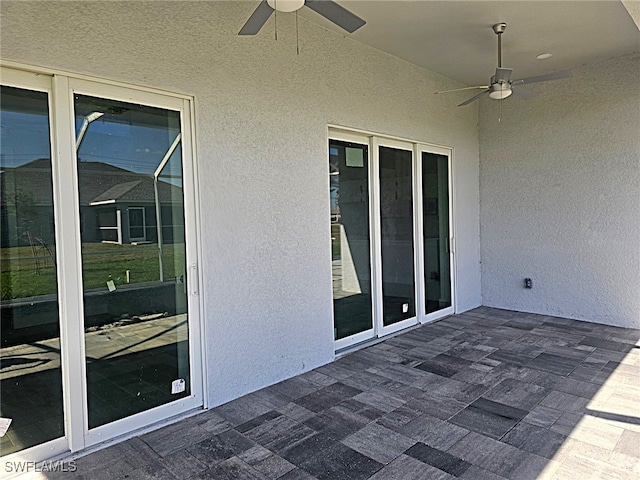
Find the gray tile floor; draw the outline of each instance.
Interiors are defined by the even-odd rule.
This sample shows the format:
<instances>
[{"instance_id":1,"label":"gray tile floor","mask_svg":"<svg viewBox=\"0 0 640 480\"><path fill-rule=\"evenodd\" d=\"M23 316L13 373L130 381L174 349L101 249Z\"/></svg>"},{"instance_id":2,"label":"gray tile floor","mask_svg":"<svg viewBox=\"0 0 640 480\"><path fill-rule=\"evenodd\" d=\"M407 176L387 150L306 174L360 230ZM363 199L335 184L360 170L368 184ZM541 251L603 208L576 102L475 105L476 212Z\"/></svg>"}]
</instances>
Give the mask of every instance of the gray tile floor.
<instances>
[{"instance_id":1,"label":"gray tile floor","mask_svg":"<svg viewBox=\"0 0 640 480\"><path fill-rule=\"evenodd\" d=\"M340 479L410 480L417 479L640 479L640 331L483 307L416 329L344 356L332 363L166 427L77 459L77 473L51 476L68 479L279 479L283 480Z\"/></svg>"}]
</instances>

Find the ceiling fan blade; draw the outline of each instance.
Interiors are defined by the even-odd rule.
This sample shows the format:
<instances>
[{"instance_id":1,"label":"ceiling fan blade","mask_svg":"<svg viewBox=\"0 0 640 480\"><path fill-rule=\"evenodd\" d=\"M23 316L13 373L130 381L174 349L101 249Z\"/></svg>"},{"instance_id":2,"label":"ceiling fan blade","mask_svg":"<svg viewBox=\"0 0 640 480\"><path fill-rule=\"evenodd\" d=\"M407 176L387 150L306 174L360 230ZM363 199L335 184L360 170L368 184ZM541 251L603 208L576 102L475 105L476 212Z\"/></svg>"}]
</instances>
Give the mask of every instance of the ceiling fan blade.
<instances>
[{"instance_id":1,"label":"ceiling fan blade","mask_svg":"<svg viewBox=\"0 0 640 480\"><path fill-rule=\"evenodd\" d=\"M511 89L512 89L513 94L525 99L530 99L537 96L537 94L529 90L525 89L521 87L515 86L512 85Z\"/></svg>"},{"instance_id":2,"label":"ceiling fan blade","mask_svg":"<svg viewBox=\"0 0 640 480\"><path fill-rule=\"evenodd\" d=\"M238 35L256 35L274 11L268 4L266 0L263 0L256 9L239 32Z\"/></svg>"},{"instance_id":3,"label":"ceiling fan blade","mask_svg":"<svg viewBox=\"0 0 640 480\"><path fill-rule=\"evenodd\" d=\"M362 19L338 4L331 0L306 0L305 5L316 12L350 33L352 33L367 23Z\"/></svg>"},{"instance_id":4,"label":"ceiling fan blade","mask_svg":"<svg viewBox=\"0 0 640 480\"><path fill-rule=\"evenodd\" d=\"M496 82L502 81L507 82L510 80L513 69L505 68L496 68L495 79Z\"/></svg>"},{"instance_id":5,"label":"ceiling fan blade","mask_svg":"<svg viewBox=\"0 0 640 480\"><path fill-rule=\"evenodd\" d=\"M518 85L534 83L566 78L572 77L572 70L564 70L538 76L530 77L513 81L511 85Z\"/></svg>"},{"instance_id":6,"label":"ceiling fan blade","mask_svg":"<svg viewBox=\"0 0 640 480\"><path fill-rule=\"evenodd\" d=\"M466 90L481 89L487 89L490 87L486 85L481 86L465 87L461 88L448 90L444 91L439 91L433 93L435 94L448 93L462 91Z\"/></svg>"},{"instance_id":7,"label":"ceiling fan blade","mask_svg":"<svg viewBox=\"0 0 640 480\"><path fill-rule=\"evenodd\" d=\"M490 91L490 89L488 89L474 96L462 103L457 106L459 107L464 106L469 104L477 100L484 95L489 93Z\"/></svg>"}]
</instances>

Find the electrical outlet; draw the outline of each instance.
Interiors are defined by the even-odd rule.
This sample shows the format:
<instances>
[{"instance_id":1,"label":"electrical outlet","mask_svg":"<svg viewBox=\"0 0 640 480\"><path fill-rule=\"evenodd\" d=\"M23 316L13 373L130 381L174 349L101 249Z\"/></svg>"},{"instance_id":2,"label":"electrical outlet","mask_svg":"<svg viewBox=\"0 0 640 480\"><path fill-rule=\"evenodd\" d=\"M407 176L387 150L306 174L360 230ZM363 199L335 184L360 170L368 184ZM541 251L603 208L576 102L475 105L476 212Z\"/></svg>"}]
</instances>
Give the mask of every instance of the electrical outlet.
<instances>
[{"instance_id":1,"label":"electrical outlet","mask_svg":"<svg viewBox=\"0 0 640 480\"><path fill-rule=\"evenodd\" d=\"M530 278L525 278L524 281L524 288L529 289L533 288L532 287L532 279Z\"/></svg>"}]
</instances>

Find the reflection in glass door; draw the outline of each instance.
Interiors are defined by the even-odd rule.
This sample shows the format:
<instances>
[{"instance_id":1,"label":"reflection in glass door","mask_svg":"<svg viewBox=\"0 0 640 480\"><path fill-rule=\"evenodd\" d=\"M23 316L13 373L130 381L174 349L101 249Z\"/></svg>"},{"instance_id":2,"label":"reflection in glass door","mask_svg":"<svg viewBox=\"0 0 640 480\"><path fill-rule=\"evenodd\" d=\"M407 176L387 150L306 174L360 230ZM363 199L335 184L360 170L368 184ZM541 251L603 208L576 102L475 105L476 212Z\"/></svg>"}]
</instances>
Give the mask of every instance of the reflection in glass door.
<instances>
[{"instance_id":1,"label":"reflection in glass door","mask_svg":"<svg viewBox=\"0 0 640 480\"><path fill-rule=\"evenodd\" d=\"M3 420L2 429L9 422L8 430L0 438L0 457L64 436L61 363L54 223L52 169L49 122L48 93L2 86L0 117L1 130L0 147L0 263L1 267L0 286L1 291L0 318L0 416Z\"/></svg>"},{"instance_id":2,"label":"reflection in glass door","mask_svg":"<svg viewBox=\"0 0 640 480\"><path fill-rule=\"evenodd\" d=\"M380 237L382 268L382 288L383 326L388 326L416 316L414 265L414 239L413 188L413 151L381 146L379 150L380 205Z\"/></svg>"},{"instance_id":3,"label":"reflection in glass door","mask_svg":"<svg viewBox=\"0 0 640 480\"><path fill-rule=\"evenodd\" d=\"M84 95L74 97L80 216L83 220L81 229L88 424L90 429L136 414L190 395L192 389L189 364L185 234L180 112ZM116 227L107 241L103 235Z\"/></svg>"},{"instance_id":4,"label":"reflection in glass door","mask_svg":"<svg viewBox=\"0 0 640 480\"><path fill-rule=\"evenodd\" d=\"M372 312L369 221L368 149L366 145L335 140L330 140L329 146L331 221L332 268L334 315L334 339L339 340L373 329Z\"/></svg>"},{"instance_id":5,"label":"reflection in glass door","mask_svg":"<svg viewBox=\"0 0 640 480\"><path fill-rule=\"evenodd\" d=\"M451 285L449 239L449 230L448 156L422 151L422 185L423 219L424 273L425 314L430 314L451 306Z\"/></svg>"}]
</instances>

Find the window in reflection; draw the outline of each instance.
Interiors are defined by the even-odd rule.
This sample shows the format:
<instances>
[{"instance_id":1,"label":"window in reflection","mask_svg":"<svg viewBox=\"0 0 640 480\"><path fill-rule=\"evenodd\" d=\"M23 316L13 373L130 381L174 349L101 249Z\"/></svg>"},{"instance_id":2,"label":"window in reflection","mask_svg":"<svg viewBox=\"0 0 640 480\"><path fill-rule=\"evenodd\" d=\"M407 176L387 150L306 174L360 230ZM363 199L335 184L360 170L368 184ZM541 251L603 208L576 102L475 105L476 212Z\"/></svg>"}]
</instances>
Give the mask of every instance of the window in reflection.
<instances>
[{"instance_id":1,"label":"window in reflection","mask_svg":"<svg viewBox=\"0 0 640 480\"><path fill-rule=\"evenodd\" d=\"M60 358L59 323L56 267L48 102L48 95L44 93L2 86L0 116L1 133L0 144L0 323L0 417L12 420L8 430L0 440L0 455L6 455L60 437L64 435Z\"/></svg>"}]
</instances>

